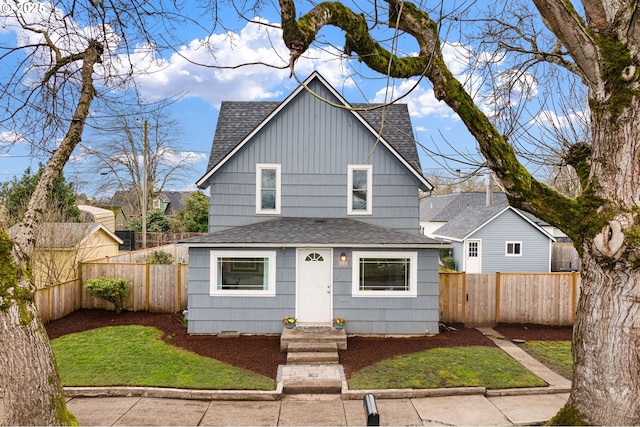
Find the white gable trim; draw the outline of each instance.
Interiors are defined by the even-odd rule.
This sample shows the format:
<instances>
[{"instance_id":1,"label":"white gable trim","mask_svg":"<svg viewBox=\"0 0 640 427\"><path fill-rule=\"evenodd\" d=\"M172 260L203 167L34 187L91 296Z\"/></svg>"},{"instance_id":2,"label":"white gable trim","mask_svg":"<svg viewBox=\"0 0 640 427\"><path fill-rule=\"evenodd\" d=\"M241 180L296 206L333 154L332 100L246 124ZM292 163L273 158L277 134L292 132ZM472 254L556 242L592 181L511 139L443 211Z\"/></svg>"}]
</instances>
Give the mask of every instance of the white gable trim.
<instances>
[{"instance_id":1,"label":"white gable trim","mask_svg":"<svg viewBox=\"0 0 640 427\"><path fill-rule=\"evenodd\" d=\"M350 104L315 70L307 79L303 82L283 101L262 122L219 162L200 179L195 184L200 188L206 188L206 183L209 179L214 174L239 151L268 123L298 95L301 91L306 90L314 96L319 97L307 86L311 81L316 78L346 107L350 107ZM374 129L367 123L357 111L349 110L355 117L359 121L410 171L428 190L432 190L433 186L427 181L425 177L410 164Z\"/></svg>"}]
</instances>

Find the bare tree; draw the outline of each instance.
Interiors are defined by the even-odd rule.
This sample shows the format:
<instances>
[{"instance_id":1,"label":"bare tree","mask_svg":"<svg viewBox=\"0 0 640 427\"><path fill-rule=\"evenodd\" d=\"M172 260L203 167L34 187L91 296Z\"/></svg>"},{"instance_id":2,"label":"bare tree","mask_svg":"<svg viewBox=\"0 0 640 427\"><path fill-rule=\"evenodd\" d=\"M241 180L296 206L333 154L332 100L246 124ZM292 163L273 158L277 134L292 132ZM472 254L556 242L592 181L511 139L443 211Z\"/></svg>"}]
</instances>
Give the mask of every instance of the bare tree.
<instances>
[{"instance_id":1,"label":"bare tree","mask_svg":"<svg viewBox=\"0 0 640 427\"><path fill-rule=\"evenodd\" d=\"M75 423L74 416L67 411L63 392L50 344L34 303L34 286L31 282L30 261L34 253L37 227L42 221L42 206L46 205L54 184L81 139L86 122L95 103L114 90L126 88L134 69L127 54L140 44L153 44L151 33L147 30L150 20L156 24L164 18L178 16L160 2L115 2L61 0L48 3L9 2L10 7L3 7L1 19L4 30L16 32L17 45L0 47L2 82L0 98L3 105L0 126L14 130L20 139L30 142L34 154L48 159L22 220L16 225L15 238L11 240L4 229L0 229L0 383L3 389L4 416L3 425L58 425Z\"/></svg>"},{"instance_id":2,"label":"bare tree","mask_svg":"<svg viewBox=\"0 0 640 427\"><path fill-rule=\"evenodd\" d=\"M167 101L154 104L132 107L128 114L116 113L114 117L106 122L99 128L89 144L84 144L81 151L90 158L89 162L100 176L99 191L106 192L123 191L135 193L136 211L142 213L143 197L143 189L146 188L146 201L148 206L153 197L158 195L170 181L185 177L194 170L193 163L200 160L200 156L192 152L180 151L180 130L177 121L170 116L166 109L170 105Z\"/></svg>"},{"instance_id":3,"label":"bare tree","mask_svg":"<svg viewBox=\"0 0 640 427\"><path fill-rule=\"evenodd\" d=\"M637 3L608 0L582 1L580 9L567 0L531 0L536 14L530 28L534 35L543 34L554 43L538 43L539 38L520 34L520 45L502 49L505 55L515 51L532 59L530 66L551 64L563 73L557 75L565 81L579 82L584 86L590 115L588 142L570 141L564 151L564 163L573 167L580 181L581 194L574 198L565 196L541 182L526 168L516 152L517 143L509 137L512 126L497 126L488 114L477 106L467 87L457 80L446 65L442 52L441 24L439 11L410 3L391 0L375 2L372 15L356 13L342 3L320 3L299 15L292 0L279 0L284 40L291 53L291 68L315 40L322 28L329 25L341 28L345 34L345 52L357 55L359 60L375 71L397 78L424 76L432 83L436 99L444 102L458 115L477 142L480 151L504 188L511 205L529 212L559 228L571 237L582 258L582 289L574 332L574 377L570 399L555 421L562 423L581 421L593 424L639 424L640 419L640 329L637 322L640 317L640 244L638 240L640 170L637 166L640 136L637 124L640 119L639 69L640 49L640 16ZM374 39L372 29L380 23L367 22L367 16L381 17L381 4L386 7L387 25L394 31L411 37L418 44L417 55L398 55ZM505 23L515 32L528 28L516 21ZM496 3L491 13L501 13L503 3Z\"/></svg>"}]
</instances>

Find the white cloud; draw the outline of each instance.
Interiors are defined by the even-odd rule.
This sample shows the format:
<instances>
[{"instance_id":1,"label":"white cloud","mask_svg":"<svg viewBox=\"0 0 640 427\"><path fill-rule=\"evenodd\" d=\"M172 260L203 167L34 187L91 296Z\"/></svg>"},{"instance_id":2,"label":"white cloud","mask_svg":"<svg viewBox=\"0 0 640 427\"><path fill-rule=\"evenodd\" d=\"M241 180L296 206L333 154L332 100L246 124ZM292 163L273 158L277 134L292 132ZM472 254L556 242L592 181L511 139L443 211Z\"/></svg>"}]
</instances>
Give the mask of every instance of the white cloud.
<instances>
[{"instance_id":1,"label":"white cloud","mask_svg":"<svg viewBox=\"0 0 640 427\"><path fill-rule=\"evenodd\" d=\"M130 61L122 57L116 58L122 73L133 63L137 86L145 96L152 99L181 94L190 97L200 97L216 107L223 100L261 100L279 98L283 93L283 82L294 88L298 83L288 77L290 72L288 68L289 52L282 41L280 29L250 21L241 31L210 35L206 40L195 39L166 58L161 58L153 46L140 46L134 53ZM310 49L296 64L296 72L303 80L313 69L317 70L332 84L344 85L346 73L336 62L340 52L314 49ZM354 85L348 79L346 85Z\"/></svg>"},{"instance_id":2,"label":"white cloud","mask_svg":"<svg viewBox=\"0 0 640 427\"><path fill-rule=\"evenodd\" d=\"M543 110L535 117L530 122L530 124L546 128L559 128L580 127L577 123L585 123L586 119L584 112L578 112L567 115L561 116L555 112L550 110Z\"/></svg>"},{"instance_id":3,"label":"white cloud","mask_svg":"<svg viewBox=\"0 0 640 427\"><path fill-rule=\"evenodd\" d=\"M162 151L162 153L159 153L162 164L173 166L183 164L193 164L207 159L207 156L201 153L196 153L192 151L184 151L178 152L172 149L168 148Z\"/></svg>"},{"instance_id":4,"label":"white cloud","mask_svg":"<svg viewBox=\"0 0 640 427\"><path fill-rule=\"evenodd\" d=\"M0 132L0 144L5 145L9 145L19 143L25 143L26 141L22 134L16 131L12 130L10 131L6 131Z\"/></svg>"}]
</instances>

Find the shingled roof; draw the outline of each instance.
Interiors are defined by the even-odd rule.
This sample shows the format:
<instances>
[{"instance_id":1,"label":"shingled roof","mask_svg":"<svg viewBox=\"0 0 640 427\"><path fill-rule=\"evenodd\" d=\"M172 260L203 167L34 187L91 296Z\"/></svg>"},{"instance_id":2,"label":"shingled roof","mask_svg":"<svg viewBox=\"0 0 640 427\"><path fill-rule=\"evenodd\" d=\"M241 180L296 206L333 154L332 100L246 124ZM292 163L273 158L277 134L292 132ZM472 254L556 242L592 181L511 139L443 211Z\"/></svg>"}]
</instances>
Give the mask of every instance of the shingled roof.
<instances>
[{"instance_id":1,"label":"shingled roof","mask_svg":"<svg viewBox=\"0 0 640 427\"><path fill-rule=\"evenodd\" d=\"M301 90L301 86L282 102L250 102L222 101L206 174L198 182L199 186L210 176L210 172L226 159L228 155L262 125L280 108L291 100ZM336 93L345 106L355 108L351 112L367 124L375 132L381 131L380 135L403 161L428 185L428 189L432 188L423 176L418 153L416 141L413 137L413 130L407 104L395 104L384 106L380 104L368 104L358 103L350 104ZM316 72L307 79L305 85L316 78L331 90L336 91Z\"/></svg>"},{"instance_id":2,"label":"shingled roof","mask_svg":"<svg viewBox=\"0 0 640 427\"><path fill-rule=\"evenodd\" d=\"M441 247L450 243L440 240L420 235L415 235L389 229L346 218L279 218L245 226L238 227L206 235L183 240L179 242L190 246L223 247L241 246L249 244L253 247L298 247L302 245L309 245L334 247L338 246L359 247L392 247L396 248L407 247Z\"/></svg>"},{"instance_id":3,"label":"shingled roof","mask_svg":"<svg viewBox=\"0 0 640 427\"><path fill-rule=\"evenodd\" d=\"M486 206L486 192L462 192L430 197L426 198L420 205L420 220L432 222L447 222L451 220L455 217L462 211L471 207L476 208ZM497 192L493 192L493 205L506 206L507 202L505 193Z\"/></svg>"}]
</instances>

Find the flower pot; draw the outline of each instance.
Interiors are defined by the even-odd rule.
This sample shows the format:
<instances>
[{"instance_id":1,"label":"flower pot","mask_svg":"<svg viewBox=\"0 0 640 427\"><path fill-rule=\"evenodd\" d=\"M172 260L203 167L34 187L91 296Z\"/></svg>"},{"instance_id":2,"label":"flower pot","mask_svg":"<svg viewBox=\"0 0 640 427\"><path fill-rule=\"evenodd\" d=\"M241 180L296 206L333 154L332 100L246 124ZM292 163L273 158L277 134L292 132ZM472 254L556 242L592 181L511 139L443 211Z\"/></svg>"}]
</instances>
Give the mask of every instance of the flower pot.
<instances>
[{"instance_id":1,"label":"flower pot","mask_svg":"<svg viewBox=\"0 0 640 427\"><path fill-rule=\"evenodd\" d=\"M340 330L344 328L344 324L336 324L334 323L333 325L335 329L339 329Z\"/></svg>"},{"instance_id":2,"label":"flower pot","mask_svg":"<svg viewBox=\"0 0 640 427\"><path fill-rule=\"evenodd\" d=\"M293 329L296 325L295 323L285 323L285 328L289 329Z\"/></svg>"}]
</instances>

